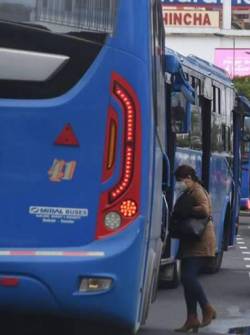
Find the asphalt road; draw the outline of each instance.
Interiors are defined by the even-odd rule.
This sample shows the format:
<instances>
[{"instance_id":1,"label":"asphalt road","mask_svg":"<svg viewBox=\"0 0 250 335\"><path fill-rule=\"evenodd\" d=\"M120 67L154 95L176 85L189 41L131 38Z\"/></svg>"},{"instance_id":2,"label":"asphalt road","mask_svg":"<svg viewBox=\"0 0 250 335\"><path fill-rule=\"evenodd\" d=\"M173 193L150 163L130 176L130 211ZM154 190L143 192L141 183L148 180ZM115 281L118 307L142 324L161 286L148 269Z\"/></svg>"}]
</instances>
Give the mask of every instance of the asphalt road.
<instances>
[{"instance_id":1,"label":"asphalt road","mask_svg":"<svg viewBox=\"0 0 250 335\"><path fill-rule=\"evenodd\" d=\"M250 326L250 216L241 216L239 232L236 245L224 254L222 267L219 273L211 275L202 275L201 280L209 298L211 303L215 306L218 313L217 319L209 326L200 330L199 333L224 334L228 334L230 330L232 334L249 334L245 327ZM160 291L156 302L151 308L148 321L145 328L139 332L140 335L149 335L172 334L172 330L183 324L186 315L182 289L182 287L172 290ZM232 328L244 327L240 330L232 330Z\"/></svg>"},{"instance_id":2,"label":"asphalt road","mask_svg":"<svg viewBox=\"0 0 250 335\"><path fill-rule=\"evenodd\" d=\"M250 212L249 215L242 215L236 246L224 254L222 268L219 273L212 275L202 275L201 280L211 302L216 307L218 314L218 318L209 326L200 330L199 333L203 334L233 334L250 335L246 327L250 325ZM171 290L159 290L158 299L151 307L147 324L139 331L139 335L169 335L176 334L173 329L182 325L185 319L185 308L183 296L182 287ZM26 320L19 318L14 319L0 314L1 334L16 335L53 335L57 334L64 335L108 335L111 333L99 327L98 330L88 329L83 323L76 331L76 324L67 320L62 320L48 319L45 321L38 317ZM121 335L120 331L115 334Z\"/></svg>"}]
</instances>

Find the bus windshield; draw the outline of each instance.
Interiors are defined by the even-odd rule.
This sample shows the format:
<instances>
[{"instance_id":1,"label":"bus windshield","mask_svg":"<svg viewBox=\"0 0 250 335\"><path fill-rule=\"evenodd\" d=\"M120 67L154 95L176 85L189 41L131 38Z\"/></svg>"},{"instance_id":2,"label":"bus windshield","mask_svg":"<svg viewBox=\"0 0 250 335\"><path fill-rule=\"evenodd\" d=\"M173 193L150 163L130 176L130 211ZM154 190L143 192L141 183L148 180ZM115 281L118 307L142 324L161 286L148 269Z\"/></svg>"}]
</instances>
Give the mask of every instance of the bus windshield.
<instances>
[{"instance_id":1,"label":"bus windshield","mask_svg":"<svg viewBox=\"0 0 250 335\"><path fill-rule=\"evenodd\" d=\"M55 33L67 33L74 32L78 33L82 31L101 33L107 33L112 34L114 28L114 24L117 0L0 0L0 20L8 21L30 25L33 27L42 28Z\"/></svg>"}]
</instances>

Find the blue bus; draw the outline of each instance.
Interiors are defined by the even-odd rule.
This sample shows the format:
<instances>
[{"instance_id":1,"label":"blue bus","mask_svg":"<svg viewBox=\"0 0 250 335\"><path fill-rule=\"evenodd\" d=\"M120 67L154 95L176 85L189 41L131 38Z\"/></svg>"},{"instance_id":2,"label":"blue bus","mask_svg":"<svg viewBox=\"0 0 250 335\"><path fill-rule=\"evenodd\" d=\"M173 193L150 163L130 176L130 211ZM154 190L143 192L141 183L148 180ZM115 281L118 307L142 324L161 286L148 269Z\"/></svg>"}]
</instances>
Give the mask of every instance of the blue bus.
<instances>
[{"instance_id":1,"label":"blue bus","mask_svg":"<svg viewBox=\"0 0 250 335\"><path fill-rule=\"evenodd\" d=\"M166 231L168 208L164 195L169 182L169 163L166 154L166 135L164 31L160 1L130 0L48 0L7 0L0 4L0 57L1 61L0 88L0 120L1 134L0 199L1 206L0 227L0 307L5 310L73 316L122 326L134 333L146 319L149 306L156 296L159 268Z\"/></svg>"},{"instance_id":2,"label":"blue bus","mask_svg":"<svg viewBox=\"0 0 250 335\"><path fill-rule=\"evenodd\" d=\"M168 143L168 155L170 162L171 189L168 198L170 211L175 200L173 172L178 165L185 164L193 166L197 172L205 187L210 192L212 203L212 215L216 230L217 246L216 257L212 259L205 271L212 273L216 272L220 269L224 251L234 244L238 223L240 196L240 145L243 134L249 130L243 128L243 124L250 110L248 105L243 97L237 95L231 80L223 70L195 56L189 56L185 57L167 48L166 53L167 68L170 74L167 85L167 98L169 106L175 94L173 90L180 91L186 98L184 105L188 100L191 113L187 113L188 121L192 128L189 132L180 130L180 123L176 117L176 113L169 113L168 132L169 136ZM166 287L177 287L179 278L179 268L176 259L178 247L178 241L168 238L166 248L162 259L161 280ZM193 89L194 101L187 92L190 85ZM184 83L188 81L184 86L179 83Z\"/></svg>"},{"instance_id":3,"label":"blue bus","mask_svg":"<svg viewBox=\"0 0 250 335\"><path fill-rule=\"evenodd\" d=\"M245 210L249 210L250 208L250 144L247 140L245 142L243 138L241 145L241 190L240 205L241 209ZM249 106L250 106L250 102L246 100Z\"/></svg>"},{"instance_id":4,"label":"blue bus","mask_svg":"<svg viewBox=\"0 0 250 335\"><path fill-rule=\"evenodd\" d=\"M250 208L250 161L248 155L247 155L246 159L242 160L241 165L241 185L240 204L240 208L244 210L249 210Z\"/></svg>"},{"instance_id":5,"label":"blue bus","mask_svg":"<svg viewBox=\"0 0 250 335\"><path fill-rule=\"evenodd\" d=\"M172 269L172 254L166 255L169 245L166 236L169 213L174 186L172 171L177 162L197 163L197 167L203 167L203 176L214 176L213 171L223 171L229 181L226 159L215 159L210 172L207 163L208 156L202 157L200 152L193 149L178 149L176 161L174 149L175 139L182 142L183 133L189 134L191 126L191 108L194 97L188 79L179 76L174 62L167 67L165 62L164 31L160 1L131 0L6 0L0 6L0 57L2 66L0 76L0 125L1 129L0 200L1 205L0 228L0 308L6 311L42 313L80 317L84 319L121 326L134 334L145 321L150 304L156 296L160 263ZM209 109L211 101L208 96L212 86L210 77L201 88L205 99L204 108ZM213 178L210 185L216 186ZM170 80L166 86L165 78Z\"/></svg>"}]
</instances>

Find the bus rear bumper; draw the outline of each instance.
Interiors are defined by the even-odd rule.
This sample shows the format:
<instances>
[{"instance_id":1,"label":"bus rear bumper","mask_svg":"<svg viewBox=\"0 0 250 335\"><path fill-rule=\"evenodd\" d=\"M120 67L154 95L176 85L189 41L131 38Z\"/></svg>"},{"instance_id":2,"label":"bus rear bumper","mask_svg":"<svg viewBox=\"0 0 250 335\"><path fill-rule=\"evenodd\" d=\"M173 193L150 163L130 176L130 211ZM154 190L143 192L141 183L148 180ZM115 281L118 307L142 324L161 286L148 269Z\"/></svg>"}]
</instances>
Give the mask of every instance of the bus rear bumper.
<instances>
[{"instance_id":1,"label":"bus rear bumper","mask_svg":"<svg viewBox=\"0 0 250 335\"><path fill-rule=\"evenodd\" d=\"M111 238L96 241L82 248L53 250L12 250L0 249L0 262L1 266L0 279L0 307L6 311L18 311L30 313L45 313L78 317L91 320L110 321L114 323L123 323L127 325L135 325L141 293L141 280L144 269L143 265L144 243L144 223L142 218L138 218L132 225L118 235ZM87 278L107 278L112 280L111 287L105 290L86 292L80 290L81 281Z\"/></svg>"}]
</instances>

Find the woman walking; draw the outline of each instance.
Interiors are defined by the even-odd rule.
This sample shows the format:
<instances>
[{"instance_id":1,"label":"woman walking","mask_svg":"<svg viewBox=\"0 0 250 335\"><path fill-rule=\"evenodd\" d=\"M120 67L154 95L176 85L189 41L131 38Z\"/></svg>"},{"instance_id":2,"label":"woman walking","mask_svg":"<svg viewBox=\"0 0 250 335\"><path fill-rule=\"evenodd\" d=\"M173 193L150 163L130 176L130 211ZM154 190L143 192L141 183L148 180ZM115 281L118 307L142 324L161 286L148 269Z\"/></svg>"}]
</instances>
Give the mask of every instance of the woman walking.
<instances>
[{"instance_id":1,"label":"woman walking","mask_svg":"<svg viewBox=\"0 0 250 335\"><path fill-rule=\"evenodd\" d=\"M202 218L207 217L209 220L203 233L200 240L192 240L184 238L180 238L180 245L178 255L181 260L181 281L184 288L184 294L187 310L187 318L185 324L181 327L174 330L178 332L197 332L199 327L204 327L211 323L212 319L216 319L216 311L209 302L207 297L198 279L198 274L206 265L210 258L215 256L216 241L213 223L211 220L211 203L208 194L199 181L193 168L187 165L183 165L178 167L175 173L177 188L182 190L182 194L177 200L173 210L172 219L177 220L183 220L191 217L198 218ZM200 305L202 313L202 321L198 320L197 308L197 304Z\"/></svg>"}]
</instances>

